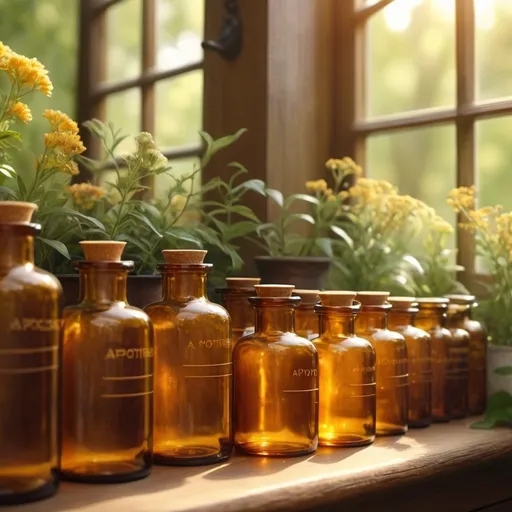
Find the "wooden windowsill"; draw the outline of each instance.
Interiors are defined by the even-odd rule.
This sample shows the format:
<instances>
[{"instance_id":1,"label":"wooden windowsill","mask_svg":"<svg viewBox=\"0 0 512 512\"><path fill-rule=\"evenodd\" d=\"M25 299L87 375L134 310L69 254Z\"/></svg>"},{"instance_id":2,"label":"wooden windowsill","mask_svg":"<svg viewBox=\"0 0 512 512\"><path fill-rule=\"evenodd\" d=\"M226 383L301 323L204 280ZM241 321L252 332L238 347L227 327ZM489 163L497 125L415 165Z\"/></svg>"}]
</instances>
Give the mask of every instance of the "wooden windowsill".
<instances>
[{"instance_id":1,"label":"wooden windowsill","mask_svg":"<svg viewBox=\"0 0 512 512\"><path fill-rule=\"evenodd\" d=\"M45 501L11 509L22 512L59 512L63 511L86 512L231 512L319 510L342 510L362 512L368 510L465 512L512 498L510 479L512 468L512 428L487 431L468 429L474 418L419 430L411 430L406 436L379 438L372 446L356 449L320 449L314 454L302 458L276 459L236 456L226 463L214 466L192 467L155 467L151 476L138 482L116 485L86 485L63 483L57 495Z\"/></svg>"}]
</instances>

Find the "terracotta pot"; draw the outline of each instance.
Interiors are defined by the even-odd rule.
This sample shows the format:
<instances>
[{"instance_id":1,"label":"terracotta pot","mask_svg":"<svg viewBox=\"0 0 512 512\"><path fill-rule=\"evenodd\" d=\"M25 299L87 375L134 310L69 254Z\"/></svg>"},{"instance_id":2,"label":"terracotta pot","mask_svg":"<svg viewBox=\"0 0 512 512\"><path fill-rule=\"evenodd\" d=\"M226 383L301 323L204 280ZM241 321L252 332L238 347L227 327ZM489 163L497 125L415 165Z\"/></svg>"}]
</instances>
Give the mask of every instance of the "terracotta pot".
<instances>
[{"instance_id":1,"label":"terracotta pot","mask_svg":"<svg viewBox=\"0 0 512 512\"><path fill-rule=\"evenodd\" d=\"M143 309L148 304L158 301L162 298L162 287L160 275L143 275L141 276L129 276L127 282L127 298L130 305ZM57 275L63 289L63 296L62 307L79 303L79 282L78 275Z\"/></svg>"},{"instance_id":2,"label":"terracotta pot","mask_svg":"<svg viewBox=\"0 0 512 512\"><path fill-rule=\"evenodd\" d=\"M490 343L488 344L487 367L487 381L488 379L487 393L489 397L499 391L505 391L512 395L512 375L500 375L495 372L496 368L512 367L512 346L508 346L494 345Z\"/></svg>"},{"instance_id":3,"label":"terracotta pot","mask_svg":"<svg viewBox=\"0 0 512 512\"><path fill-rule=\"evenodd\" d=\"M314 289L316 290L324 288L324 281L330 266L331 259L327 257L281 257L259 256L255 258L256 265L263 284L293 284L296 288L303 289Z\"/></svg>"}]
</instances>

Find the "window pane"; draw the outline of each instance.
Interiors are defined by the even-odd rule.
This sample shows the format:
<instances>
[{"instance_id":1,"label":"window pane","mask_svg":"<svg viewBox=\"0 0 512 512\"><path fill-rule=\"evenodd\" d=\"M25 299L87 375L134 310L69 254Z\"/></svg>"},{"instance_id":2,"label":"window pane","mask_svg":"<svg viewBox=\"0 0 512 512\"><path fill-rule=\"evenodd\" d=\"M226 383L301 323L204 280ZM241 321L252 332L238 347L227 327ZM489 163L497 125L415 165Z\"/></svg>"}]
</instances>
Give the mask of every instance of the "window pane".
<instances>
[{"instance_id":1,"label":"window pane","mask_svg":"<svg viewBox=\"0 0 512 512\"><path fill-rule=\"evenodd\" d=\"M367 28L367 112L369 117L373 117L433 107L451 106L455 105L455 57L454 0L396 0L370 18Z\"/></svg>"},{"instance_id":2,"label":"window pane","mask_svg":"<svg viewBox=\"0 0 512 512\"><path fill-rule=\"evenodd\" d=\"M157 7L157 44L158 50L157 65L158 69L170 69L201 60L203 55L201 44L204 25L204 0L158 0Z\"/></svg>"},{"instance_id":3,"label":"window pane","mask_svg":"<svg viewBox=\"0 0 512 512\"><path fill-rule=\"evenodd\" d=\"M155 139L160 148L166 148L197 143L200 141L198 133L202 126L202 110L203 76L202 70L198 70L173 78L156 82L156 103L158 107L156 113L156 122Z\"/></svg>"},{"instance_id":4,"label":"window pane","mask_svg":"<svg viewBox=\"0 0 512 512\"><path fill-rule=\"evenodd\" d=\"M109 8L106 13L107 19L107 80L117 82L125 79L137 77L141 72L141 54L142 40L141 29L142 5L141 0L124 0Z\"/></svg>"},{"instance_id":5,"label":"window pane","mask_svg":"<svg viewBox=\"0 0 512 512\"><path fill-rule=\"evenodd\" d=\"M488 100L503 97L512 96L512 61L508 57L512 50L512 32L510 28L512 24L512 0L474 0L476 29L476 58L477 80L477 96L479 100Z\"/></svg>"},{"instance_id":6,"label":"window pane","mask_svg":"<svg viewBox=\"0 0 512 512\"><path fill-rule=\"evenodd\" d=\"M512 159L512 148L510 144L510 135L512 131L512 117L502 117L491 119L481 120L476 123L477 145L477 173L478 201L480 206L500 204L508 211L512 210L512 175L510 167Z\"/></svg>"},{"instance_id":7,"label":"window pane","mask_svg":"<svg viewBox=\"0 0 512 512\"><path fill-rule=\"evenodd\" d=\"M436 209L437 213L450 223L455 224L455 215L446 202L450 190L456 186L456 138L454 125L442 126L405 131L373 136L367 140L367 175L372 178L387 180L398 187L401 193L410 195L424 201L430 206Z\"/></svg>"},{"instance_id":8,"label":"window pane","mask_svg":"<svg viewBox=\"0 0 512 512\"><path fill-rule=\"evenodd\" d=\"M134 136L140 132L141 120L141 98L140 89L134 88L123 92L111 95L106 98L106 121L114 124L114 127L118 130L124 135L130 136L122 142L116 149L116 154L125 154L134 150L135 148Z\"/></svg>"}]
</instances>

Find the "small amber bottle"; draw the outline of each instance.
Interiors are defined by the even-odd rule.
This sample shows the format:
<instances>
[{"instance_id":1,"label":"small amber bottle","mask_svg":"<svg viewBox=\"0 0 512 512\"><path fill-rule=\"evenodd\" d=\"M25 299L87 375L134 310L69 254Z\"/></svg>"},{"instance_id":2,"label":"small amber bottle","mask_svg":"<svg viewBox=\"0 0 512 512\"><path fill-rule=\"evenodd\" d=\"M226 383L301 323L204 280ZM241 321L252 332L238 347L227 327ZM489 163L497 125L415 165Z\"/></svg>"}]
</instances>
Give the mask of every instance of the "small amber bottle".
<instances>
[{"instance_id":1,"label":"small amber bottle","mask_svg":"<svg viewBox=\"0 0 512 512\"><path fill-rule=\"evenodd\" d=\"M353 303L356 292L342 291L319 292L320 302L315 307L315 312L319 315L320 325L320 336L313 341L319 355L319 444L325 446L358 446L370 444L375 440L376 416L376 362L375 351L370 341L354 336L354 322L360 307L359 303Z\"/></svg>"},{"instance_id":2,"label":"small amber bottle","mask_svg":"<svg viewBox=\"0 0 512 512\"><path fill-rule=\"evenodd\" d=\"M475 296L469 295L450 295L446 297L450 300L450 309L459 310L459 317L462 316L464 320L460 324L464 330L468 332L470 336L468 370L468 410L470 414L475 415L481 414L485 411L486 403L486 384L487 380L486 376L487 360L487 334L482 324L471 318L472 310L477 305Z\"/></svg>"},{"instance_id":3,"label":"small amber bottle","mask_svg":"<svg viewBox=\"0 0 512 512\"><path fill-rule=\"evenodd\" d=\"M402 335L387 328L387 316L391 306L387 301L389 292L358 292L356 298L361 302L362 307L356 321L356 334L368 339L375 349L376 357L376 380L377 386L376 395L376 432L377 436L388 435L398 435L406 433L408 428L408 384L407 351L405 339Z\"/></svg>"},{"instance_id":4,"label":"small amber bottle","mask_svg":"<svg viewBox=\"0 0 512 512\"><path fill-rule=\"evenodd\" d=\"M434 422L445 422L450 420L450 407L448 377L449 351L452 340L452 336L449 330L445 328L448 299L432 297L426 298L417 298L418 310L415 319L415 326L429 333L431 337L432 377L432 386L431 391L432 403L432 418Z\"/></svg>"},{"instance_id":5,"label":"small amber bottle","mask_svg":"<svg viewBox=\"0 0 512 512\"><path fill-rule=\"evenodd\" d=\"M295 310L295 330L296 334L311 341L319 336L319 318L315 312L314 307L319 300L319 290L314 290L294 289L293 294L301 298L301 303Z\"/></svg>"},{"instance_id":6,"label":"small amber bottle","mask_svg":"<svg viewBox=\"0 0 512 512\"><path fill-rule=\"evenodd\" d=\"M221 296L223 305L231 317L232 329L232 345L241 337L254 332L254 311L248 300L250 297L255 295L254 285L260 284L261 278L239 277L226 278L226 287L216 290Z\"/></svg>"},{"instance_id":7,"label":"small amber bottle","mask_svg":"<svg viewBox=\"0 0 512 512\"><path fill-rule=\"evenodd\" d=\"M469 351L471 339L469 332L464 329L466 317L466 311L468 308L450 300L447 313L447 327L450 331L452 335L452 340L449 346L448 384L449 390L451 409L450 415L452 419L457 419L464 418L468 413L468 390L469 382L468 378L469 360Z\"/></svg>"},{"instance_id":8,"label":"small amber bottle","mask_svg":"<svg viewBox=\"0 0 512 512\"><path fill-rule=\"evenodd\" d=\"M255 285L257 296L249 300L256 310L255 332L238 340L233 351L234 379L234 436L236 448L242 453L267 456L292 456L303 455L314 451L318 443L318 355L313 343L296 335L294 331L294 310L301 300L298 296L291 297L293 285Z\"/></svg>"},{"instance_id":9,"label":"small amber bottle","mask_svg":"<svg viewBox=\"0 0 512 512\"><path fill-rule=\"evenodd\" d=\"M40 230L40 225L31 224L32 213L38 208L36 204L10 201L0 201L0 235L2 246L0 253L0 505L17 504L40 499L53 495L57 488L56 472L57 466L57 427L58 371L60 325L58 313L61 288L57 278L34 266L34 237Z\"/></svg>"},{"instance_id":10,"label":"small amber bottle","mask_svg":"<svg viewBox=\"0 0 512 512\"><path fill-rule=\"evenodd\" d=\"M206 276L212 265L203 263L206 251L201 250L163 250L166 263L159 266L163 276L163 299L144 308L154 324L155 340L155 383L154 450L156 463L172 465L196 465L216 463L228 458L232 451L231 405L232 389L232 353L230 317L225 309L209 301L206 295Z\"/></svg>"},{"instance_id":11,"label":"small amber bottle","mask_svg":"<svg viewBox=\"0 0 512 512\"><path fill-rule=\"evenodd\" d=\"M131 481L149 475L152 460L153 358L153 344L151 323L144 312L127 304L126 297L127 276L134 262L120 260L126 242L100 241L79 242L87 259L76 264L79 274L82 300L78 305L64 308L63 349L62 367L61 438L60 472L66 479L85 482L112 483Z\"/></svg>"},{"instance_id":12,"label":"small amber bottle","mask_svg":"<svg viewBox=\"0 0 512 512\"><path fill-rule=\"evenodd\" d=\"M414 326L414 318L418 310L415 299L410 297L389 297L388 301L392 306L388 316L388 327L393 330L403 335L406 341L407 349L409 384L409 399L408 422L409 427L417 428L429 426L432 422L431 405L432 372L431 365L431 342L430 335L425 331Z\"/></svg>"}]
</instances>

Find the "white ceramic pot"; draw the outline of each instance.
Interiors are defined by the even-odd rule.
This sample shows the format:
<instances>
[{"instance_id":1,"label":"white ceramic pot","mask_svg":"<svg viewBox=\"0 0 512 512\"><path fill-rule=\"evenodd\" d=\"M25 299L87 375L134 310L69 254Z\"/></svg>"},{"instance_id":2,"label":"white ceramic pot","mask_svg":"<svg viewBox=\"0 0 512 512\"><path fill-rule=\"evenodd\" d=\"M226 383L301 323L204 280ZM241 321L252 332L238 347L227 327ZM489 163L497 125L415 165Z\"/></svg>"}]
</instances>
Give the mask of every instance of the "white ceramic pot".
<instances>
[{"instance_id":1,"label":"white ceramic pot","mask_svg":"<svg viewBox=\"0 0 512 512\"><path fill-rule=\"evenodd\" d=\"M496 368L507 367L512 367L512 346L502 346L489 343L488 346L487 369L487 376L488 384L487 391L489 397L498 391L506 391L512 395L512 375L500 375L494 372Z\"/></svg>"}]
</instances>

